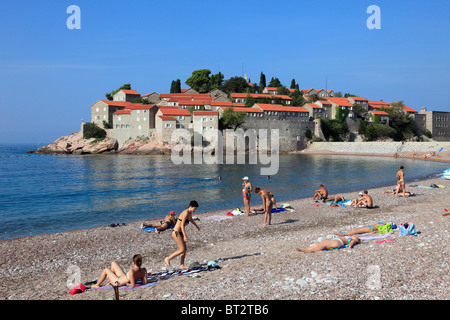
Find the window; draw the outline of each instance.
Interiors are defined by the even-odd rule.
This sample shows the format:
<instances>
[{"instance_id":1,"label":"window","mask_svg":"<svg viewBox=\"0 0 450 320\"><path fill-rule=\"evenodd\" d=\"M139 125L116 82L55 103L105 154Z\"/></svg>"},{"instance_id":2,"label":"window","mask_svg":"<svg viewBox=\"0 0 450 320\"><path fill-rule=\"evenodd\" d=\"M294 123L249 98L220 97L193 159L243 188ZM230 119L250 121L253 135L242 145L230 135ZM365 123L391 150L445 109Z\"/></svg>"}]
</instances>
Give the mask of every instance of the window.
<instances>
[{"instance_id":1,"label":"window","mask_svg":"<svg viewBox=\"0 0 450 320\"><path fill-rule=\"evenodd\" d=\"M96 112L99 112L99 108L96 108Z\"/></svg>"},{"instance_id":2,"label":"window","mask_svg":"<svg viewBox=\"0 0 450 320\"><path fill-rule=\"evenodd\" d=\"M207 118L202 118L202 122L206 122L207 120Z\"/></svg>"},{"instance_id":3,"label":"window","mask_svg":"<svg viewBox=\"0 0 450 320\"><path fill-rule=\"evenodd\" d=\"M172 126L172 124L168 123L166 123L165 126L165 128L171 128Z\"/></svg>"},{"instance_id":4,"label":"window","mask_svg":"<svg viewBox=\"0 0 450 320\"><path fill-rule=\"evenodd\" d=\"M178 116L178 120L185 120L185 116Z\"/></svg>"}]
</instances>

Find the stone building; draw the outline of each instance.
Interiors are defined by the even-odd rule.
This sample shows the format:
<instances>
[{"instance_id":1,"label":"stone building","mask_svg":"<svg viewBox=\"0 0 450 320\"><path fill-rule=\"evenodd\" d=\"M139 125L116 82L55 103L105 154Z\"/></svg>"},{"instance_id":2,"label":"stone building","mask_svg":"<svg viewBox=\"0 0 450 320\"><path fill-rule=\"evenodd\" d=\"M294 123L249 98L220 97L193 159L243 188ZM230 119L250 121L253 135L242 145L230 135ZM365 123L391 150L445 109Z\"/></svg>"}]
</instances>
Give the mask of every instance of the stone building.
<instances>
[{"instance_id":1,"label":"stone building","mask_svg":"<svg viewBox=\"0 0 450 320\"><path fill-rule=\"evenodd\" d=\"M113 95L113 101L119 101L134 102L136 98L138 98L140 97L140 93L135 90L129 90L121 89Z\"/></svg>"},{"instance_id":2,"label":"stone building","mask_svg":"<svg viewBox=\"0 0 450 320\"><path fill-rule=\"evenodd\" d=\"M433 139L439 141L450 141L450 112L436 111L427 111L427 107L422 107L419 113L415 115L415 119L417 128L423 133L427 128L431 132Z\"/></svg>"}]
</instances>

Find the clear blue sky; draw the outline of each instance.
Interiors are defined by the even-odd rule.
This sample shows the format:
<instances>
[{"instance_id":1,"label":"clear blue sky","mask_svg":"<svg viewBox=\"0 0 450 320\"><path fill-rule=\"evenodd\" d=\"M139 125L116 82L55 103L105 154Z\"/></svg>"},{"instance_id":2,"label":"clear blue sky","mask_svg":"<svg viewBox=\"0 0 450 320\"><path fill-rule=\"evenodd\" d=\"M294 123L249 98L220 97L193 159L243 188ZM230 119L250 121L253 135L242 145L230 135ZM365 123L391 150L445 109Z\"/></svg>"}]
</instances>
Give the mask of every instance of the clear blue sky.
<instances>
[{"instance_id":1,"label":"clear blue sky","mask_svg":"<svg viewBox=\"0 0 450 320\"><path fill-rule=\"evenodd\" d=\"M324 88L328 76L328 89L356 94L372 100L396 101L403 100L405 104L417 110L424 105L430 110L450 111L449 91L450 87L450 0L418 1L369 1L241 0L214 1L210 0L130 1L47 0L43 1L0 0L0 142L26 142L47 144L64 135L79 131L81 120L90 121L90 107L96 100L105 99L104 94L127 82L142 95L151 92L168 93L172 79L181 79L182 86L193 70L206 68L215 73L220 70L226 79L246 73L253 82L259 82L260 73L264 72L267 79L277 77L288 87L293 77L302 88ZM69 30L66 25L68 5L79 5L81 12L81 30ZM371 4L381 8L381 30L369 30L365 24L370 15L366 11Z\"/></svg>"}]
</instances>

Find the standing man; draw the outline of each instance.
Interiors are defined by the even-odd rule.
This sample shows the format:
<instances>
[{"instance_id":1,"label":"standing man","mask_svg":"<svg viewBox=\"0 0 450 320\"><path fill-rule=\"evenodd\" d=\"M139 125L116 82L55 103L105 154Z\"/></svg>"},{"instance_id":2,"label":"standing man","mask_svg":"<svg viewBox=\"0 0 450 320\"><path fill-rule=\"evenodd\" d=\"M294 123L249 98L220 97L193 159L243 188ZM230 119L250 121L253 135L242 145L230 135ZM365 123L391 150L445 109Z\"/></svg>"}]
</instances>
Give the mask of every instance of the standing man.
<instances>
[{"instance_id":1,"label":"standing man","mask_svg":"<svg viewBox=\"0 0 450 320\"><path fill-rule=\"evenodd\" d=\"M397 184L395 196L396 198L398 195L398 193L401 187L403 193L403 197L405 197L405 192L406 186L405 188L404 174L403 170L404 168L402 165L396 175L397 180Z\"/></svg>"},{"instance_id":2,"label":"standing man","mask_svg":"<svg viewBox=\"0 0 450 320\"><path fill-rule=\"evenodd\" d=\"M264 190L262 190L258 187L256 187L255 192L257 194L261 194L261 195L263 202L263 208L265 213L263 226L267 226L265 225L271 225L271 211L273 207L274 201L275 200L273 195L270 191Z\"/></svg>"},{"instance_id":3,"label":"standing man","mask_svg":"<svg viewBox=\"0 0 450 320\"><path fill-rule=\"evenodd\" d=\"M250 184L249 179L246 175L243 179L243 188L242 190L243 194L243 198L246 211L245 216L249 216L250 212L250 202L252 187L251 182Z\"/></svg>"}]
</instances>

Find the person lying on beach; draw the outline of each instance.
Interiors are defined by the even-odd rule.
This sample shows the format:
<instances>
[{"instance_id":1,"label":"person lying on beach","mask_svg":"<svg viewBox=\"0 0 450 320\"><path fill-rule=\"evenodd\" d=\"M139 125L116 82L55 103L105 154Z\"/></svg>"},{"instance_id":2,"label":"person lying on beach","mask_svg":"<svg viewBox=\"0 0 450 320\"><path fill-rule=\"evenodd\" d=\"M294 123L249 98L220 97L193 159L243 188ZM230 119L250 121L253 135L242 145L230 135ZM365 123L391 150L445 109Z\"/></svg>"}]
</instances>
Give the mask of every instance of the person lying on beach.
<instances>
[{"instance_id":1,"label":"person lying on beach","mask_svg":"<svg viewBox=\"0 0 450 320\"><path fill-rule=\"evenodd\" d=\"M159 232L163 231L170 227L175 225L177 217L175 216L175 212L173 211L171 211L164 219L157 223L153 224L148 224L142 223L140 228L142 229L145 227L156 227L158 228L154 231L159 234Z\"/></svg>"},{"instance_id":2,"label":"person lying on beach","mask_svg":"<svg viewBox=\"0 0 450 320\"><path fill-rule=\"evenodd\" d=\"M314 195L313 200L323 200L327 199L328 195L328 192L326 188L321 184L318 190L315 190L315 191Z\"/></svg>"},{"instance_id":3,"label":"person lying on beach","mask_svg":"<svg viewBox=\"0 0 450 320\"><path fill-rule=\"evenodd\" d=\"M185 226L190 222L197 228L197 232L201 230L194 221L191 215L197 210L198 206L197 201L192 200L189 205L189 208L184 210L180 215L177 220L175 226L172 231L172 237L179 249L173 253L168 257L164 259L165 264L169 267L171 267L170 262L174 257L180 256L180 269L188 269L188 267L184 265L187 249L186 243L188 242Z\"/></svg>"},{"instance_id":4,"label":"person lying on beach","mask_svg":"<svg viewBox=\"0 0 450 320\"><path fill-rule=\"evenodd\" d=\"M263 224L264 226L269 225L271 225L271 212L273 207L274 201L275 200L273 195L270 191L266 190L262 190L258 187L255 188L255 193L257 194L261 194L261 195L263 202L263 206L265 214L264 218L264 222Z\"/></svg>"},{"instance_id":5,"label":"person lying on beach","mask_svg":"<svg viewBox=\"0 0 450 320\"><path fill-rule=\"evenodd\" d=\"M335 235L340 236L353 236L357 234L374 233L378 233L379 231L378 226L380 226L380 227L385 224L380 222L373 225L369 225L366 227L361 227L351 230L347 232L338 232L334 233Z\"/></svg>"},{"instance_id":6,"label":"person lying on beach","mask_svg":"<svg viewBox=\"0 0 450 320\"><path fill-rule=\"evenodd\" d=\"M396 188L394 188L390 190L386 190L381 193L383 194L394 194L395 196L396 192ZM404 193L406 197L413 196L415 196L415 193L407 191L404 192L406 193ZM400 188L399 193L402 192L402 188Z\"/></svg>"},{"instance_id":7,"label":"person lying on beach","mask_svg":"<svg viewBox=\"0 0 450 320\"><path fill-rule=\"evenodd\" d=\"M363 194L363 198L355 204L355 207L360 207L364 206L366 208L370 209L374 208L373 204L373 200L371 196L369 195L367 190L364 190Z\"/></svg>"},{"instance_id":8,"label":"person lying on beach","mask_svg":"<svg viewBox=\"0 0 450 320\"><path fill-rule=\"evenodd\" d=\"M123 270L119 266L114 260L111 264L111 269L107 268L104 269L100 277L95 284L90 287L93 288L98 288L102 284L104 280L108 277L111 285L116 286L127 286L134 287L137 281L141 280L143 285L147 283L147 271L145 268L141 268L142 262L142 258L140 254L133 255L133 267L125 274Z\"/></svg>"},{"instance_id":9,"label":"person lying on beach","mask_svg":"<svg viewBox=\"0 0 450 320\"><path fill-rule=\"evenodd\" d=\"M345 247L347 244L350 249L354 247L356 244L361 243L361 241L358 237L354 236L349 237L343 236L338 236L338 237L331 239L324 240L320 242L310 246L310 247L303 249L296 248L297 251L306 253L310 253L324 250L325 249L332 249L344 247Z\"/></svg>"},{"instance_id":10,"label":"person lying on beach","mask_svg":"<svg viewBox=\"0 0 450 320\"><path fill-rule=\"evenodd\" d=\"M326 201L332 201L336 204L341 201L345 201L345 198L341 195L337 195L334 197L332 197L324 199L324 203Z\"/></svg>"}]
</instances>

